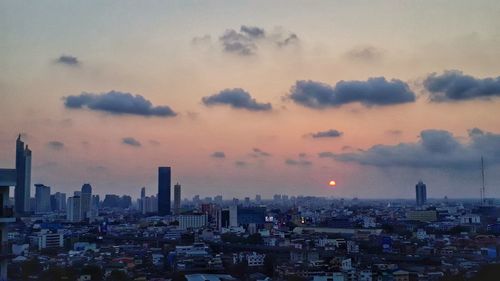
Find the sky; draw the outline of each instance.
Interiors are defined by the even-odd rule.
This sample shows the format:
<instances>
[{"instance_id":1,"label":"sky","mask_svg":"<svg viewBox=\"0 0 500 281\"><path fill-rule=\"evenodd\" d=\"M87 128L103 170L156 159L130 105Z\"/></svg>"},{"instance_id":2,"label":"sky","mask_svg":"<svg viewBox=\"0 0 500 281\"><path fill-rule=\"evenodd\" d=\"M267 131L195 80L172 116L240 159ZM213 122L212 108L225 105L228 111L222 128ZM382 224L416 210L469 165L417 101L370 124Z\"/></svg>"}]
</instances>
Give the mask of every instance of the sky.
<instances>
[{"instance_id":1,"label":"sky","mask_svg":"<svg viewBox=\"0 0 500 281\"><path fill-rule=\"evenodd\" d=\"M72 193L88 181L100 195L111 193L138 196L143 185L149 195L157 193L157 166L172 166L172 183L179 182L183 188L183 197L222 195L226 198L260 195L267 198L275 194L371 198L414 198L414 185L420 180L426 182L428 197L478 198L481 184L480 159L484 156L487 196L500 197L500 19L500 1L176 1L0 1L0 168L15 166L15 139L19 133L33 152L32 182L50 185L53 191ZM338 183L334 189L327 185L332 179Z\"/></svg>"}]
</instances>

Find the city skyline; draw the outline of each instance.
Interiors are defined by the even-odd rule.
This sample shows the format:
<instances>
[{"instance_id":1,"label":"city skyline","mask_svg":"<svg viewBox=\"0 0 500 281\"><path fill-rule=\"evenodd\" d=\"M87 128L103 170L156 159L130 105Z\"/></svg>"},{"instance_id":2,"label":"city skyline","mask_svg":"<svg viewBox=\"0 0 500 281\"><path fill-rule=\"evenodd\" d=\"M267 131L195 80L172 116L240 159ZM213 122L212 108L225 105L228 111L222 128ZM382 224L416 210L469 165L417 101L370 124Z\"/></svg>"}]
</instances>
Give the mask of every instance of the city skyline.
<instances>
[{"instance_id":1,"label":"city skyline","mask_svg":"<svg viewBox=\"0 0 500 281\"><path fill-rule=\"evenodd\" d=\"M500 198L500 124L497 119L500 102L500 23L497 19L500 3L493 1L467 1L358 3L319 1L308 3L289 1L216 2L205 4L186 1L174 3L145 3L139 7L133 2L106 5L86 1L70 5L63 3L0 3L0 32L5 35L0 46L0 111L0 167L13 167L16 155L12 145L19 133L33 152L30 189L33 196L36 182L49 186L53 192L63 192L70 196L85 183L90 183L95 194L137 194L144 185L149 195L154 195L157 188L157 166L173 167L172 181L181 183L183 197L223 195L226 199L260 194L266 199L278 194L371 198L415 198L415 182L421 179L428 184L428 198L480 198L482 157L484 157L486 196ZM336 181L335 189L327 185L332 180Z\"/></svg>"}]
</instances>

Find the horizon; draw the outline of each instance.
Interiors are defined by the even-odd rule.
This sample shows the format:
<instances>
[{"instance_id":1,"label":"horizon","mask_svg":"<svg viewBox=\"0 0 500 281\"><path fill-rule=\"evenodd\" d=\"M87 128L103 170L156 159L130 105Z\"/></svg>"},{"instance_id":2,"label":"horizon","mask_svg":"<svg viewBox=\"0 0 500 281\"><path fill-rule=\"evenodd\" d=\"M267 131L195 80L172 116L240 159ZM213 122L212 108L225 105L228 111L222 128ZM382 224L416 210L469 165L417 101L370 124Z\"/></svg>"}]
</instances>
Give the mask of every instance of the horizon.
<instances>
[{"instance_id":1,"label":"horizon","mask_svg":"<svg viewBox=\"0 0 500 281\"><path fill-rule=\"evenodd\" d=\"M33 152L31 191L37 182L51 187L51 191L70 194L89 181L98 194L138 194L144 185L150 195L158 192L157 166L172 166L172 183L179 182L183 187L183 198L214 196L220 194L228 198L262 195L265 199L277 194L373 199L383 193L392 198L415 198L415 185L420 179L426 183L430 198L480 198L482 156L485 163L486 198L500 198L500 126L498 110L500 106L500 23L497 18L500 3L496 1L387 2L371 3L332 1L301 2L297 1L241 1L202 3L188 1L138 4L132 1L102 3L91 1L72 3L39 1L35 3L0 2L0 33L4 35L0 45L0 112L0 168L13 168L15 163L15 140L18 133ZM327 185L332 179L338 183L333 189Z\"/></svg>"}]
</instances>

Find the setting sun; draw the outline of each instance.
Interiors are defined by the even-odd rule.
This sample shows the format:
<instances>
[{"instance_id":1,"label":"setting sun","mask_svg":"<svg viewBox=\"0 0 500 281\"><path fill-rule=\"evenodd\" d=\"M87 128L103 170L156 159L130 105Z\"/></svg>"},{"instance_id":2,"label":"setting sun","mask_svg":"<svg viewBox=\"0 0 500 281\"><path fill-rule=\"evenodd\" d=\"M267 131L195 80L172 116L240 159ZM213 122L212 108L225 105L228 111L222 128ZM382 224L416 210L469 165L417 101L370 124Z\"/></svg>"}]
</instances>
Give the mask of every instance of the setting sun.
<instances>
[{"instance_id":1,"label":"setting sun","mask_svg":"<svg viewBox=\"0 0 500 281\"><path fill-rule=\"evenodd\" d=\"M332 179L329 183L329 186L333 186L332 187L336 186L336 182L333 180Z\"/></svg>"}]
</instances>

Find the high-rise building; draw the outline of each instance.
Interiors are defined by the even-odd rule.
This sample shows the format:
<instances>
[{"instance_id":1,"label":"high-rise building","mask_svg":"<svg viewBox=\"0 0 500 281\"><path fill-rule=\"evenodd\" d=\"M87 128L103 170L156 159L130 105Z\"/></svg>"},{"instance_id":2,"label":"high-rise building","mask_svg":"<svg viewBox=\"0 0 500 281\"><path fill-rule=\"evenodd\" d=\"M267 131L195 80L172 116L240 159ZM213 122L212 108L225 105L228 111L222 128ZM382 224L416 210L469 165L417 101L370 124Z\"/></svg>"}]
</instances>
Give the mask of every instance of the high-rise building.
<instances>
[{"instance_id":1,"label":"high-rise building","mask_svg":"<svg viewBox=\"0 0 500 281\"><path fill-rule=\"evenodd\" d=\"M422 206L426 204L427 197L426 190L426 185L421 181L419 181L415 187L416 193L416 202L417 206Z\"/></svg>"},{"instance_id":2,"label":"high-rise building","mask_svg":"<svg viewBox=\"0 0 500 281\"><path fill-rule=\"evenodd\" d=\"M51 204L50 187L42 184L35 184L35 202L36 200L35 207L36 213L47 213L51 211Z\"/></svg>"},{"instance_id":3,"label":"high-rise building","mask_svg":"<svg viewBox=\"0 0 500 281\"><path fill-rule=\"evenodd\" d=\"M159 167L158 170L158 214L161 216L169 215L171 212L171 167Z\"/></svg>"},{"instance_id":4,"label":"high-rise building","mask_svg":"<svg viewBox=\"0 0 500 281\"><path fill-rule=\"evenodd\" d=\"M66 209L66 194L64 193L56 192L55 194L51 195L51 207L52 211L65 211Z\"/></svg>"},{"instance_id":5,"label":"high-rise building","mask_svg":"<svg viewBox=\"0 0 500 281\"><path fill-rule=\"evenodd\" d=\"M67 208L67 220L71 222L79 222L82 220L81 203L81 197L79 196L68 197Z\"/></svg>"},{"instance_id":6,"label":"high-rise building","mask_svg":"<svg viewBox=\"0 0 500 281\"><path fill-rule=\"evenodd\" d=\"M181 195L181 185L178 183L174 185L174 214L178 215L180 213Z\"/></svg>"},{"instance_id":7,"label":"high-rise building","mask_svg":"<svg viewBox=\"0 0 500 281\"><path fill-rule=\"evenodd\" d=\"M80 194L81 200L81 209L82 219L92 219L93 212L91 211L92 209L92 188L90 184L86 183L82 185L81 190L81 196Z\"/></svg>"},{"instance_id":8,"label":"high-rise building","mask_svg":"<svg viewBox=\"0 0 500 281\"><path fill-rule=\"evenodd\" d=\"M15 192L15 210L17 214L27 214L30 210L30 198L31 176L31 157L32 153L28 146L24 146L24 143L21 139L21 135L19 135L16 142L16 172L17 174Z\"/></svg>"},{"instance_id":9,"label":"high-rise building","mask_svg":"<svg viewBox=\"0 0 500 281\"><path fill-rule=\"evenodd\" d=\"M146 191L145 187L142 187L141 190L139 202L139 211L143 214L147 213L146 212L145 207L145 203Z\"/></svg>"},{"instance_id":10,"label":"high-rise building","mask_svg":"<svg viewBox=\"0 0 500 281\"><path fill-rule=\"evenodd\" d=\"M10 186L16 186L16 182L17 174L15 169L0 169L0 252L9 251L3 247L8 247L7 243L8 231L8 223L12 223L16 221L13 215L13 209L9 202L9 196ZM7 280L7 267L8 261L11 257L0 255L0 280Z\"/></svg>"}]
</instances>

